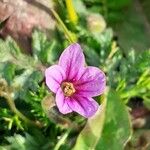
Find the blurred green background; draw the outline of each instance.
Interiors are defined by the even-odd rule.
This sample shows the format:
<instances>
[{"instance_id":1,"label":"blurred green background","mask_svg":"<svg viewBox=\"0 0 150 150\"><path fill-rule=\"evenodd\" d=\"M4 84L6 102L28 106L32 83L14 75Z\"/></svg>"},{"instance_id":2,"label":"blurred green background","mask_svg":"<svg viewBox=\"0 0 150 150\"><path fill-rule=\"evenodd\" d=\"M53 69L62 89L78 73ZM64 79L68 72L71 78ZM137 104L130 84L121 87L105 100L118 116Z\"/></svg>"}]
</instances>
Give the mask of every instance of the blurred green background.
<instances>
[{"instance_id":1,"label":"blurred green background","mask_svg":"<svg viewBox=\"0 0 150 150\"><path fill-rule=\"evenodd\" d=\"M6 1L0 0L0 150L125 150L150 150L150 49L150 0L52 0L36 0L10 0ZM65 48L73 42L78 42L83 49L85 56L87 65L98 67L104 71L107 77L107 89L105 94L94 98L102 107L92 118L86 119L75 113L64 115L60 114L55 104L55 95L46 87L44 75L45 68L57 63L60 55Z\"/></svg>"}]
</instances>

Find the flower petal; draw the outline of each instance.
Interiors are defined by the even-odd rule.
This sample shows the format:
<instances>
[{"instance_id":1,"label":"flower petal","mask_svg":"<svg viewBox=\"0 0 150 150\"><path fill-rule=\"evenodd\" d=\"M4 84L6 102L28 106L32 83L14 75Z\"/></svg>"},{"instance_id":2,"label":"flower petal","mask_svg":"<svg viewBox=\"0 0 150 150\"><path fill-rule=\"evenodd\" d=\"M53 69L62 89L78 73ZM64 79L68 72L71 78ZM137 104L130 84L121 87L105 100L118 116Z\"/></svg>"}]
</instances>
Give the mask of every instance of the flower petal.
<instances>
[{"instance_id":1,"label":"flower petal","mask_svg":"<svg viewBox=\"0 0 150 150\"><path fill-rule=\"evenodd\" d=\"M92 97L97 96L103 93L106 86L106 78L104 73L99 69L95 67L86 67L84 72L79 80L75 84L75 88L77 91L77 93L85 97Z\"/></svg>"},{"instance_id":2,"label":"flower petal","mask_svg":"<svg viewBox=\"0 0 150 150\"><path fill-rule=\"evenodd\" d=\"M82 72L83 68L85 62L83 52L79 44L75 43L76 44L73 44L67 47L61 55L59 60L59 64L64 70L66 74L68 81L71 80L75 79L76 77L76 80L80 78L81 74L80 72Z\"/></svg>"},{"instance_id":3,"label":"flower petal","mask_svg":"<svg viewBox=\"0 0 150 150\"><path fill-rule=\"evenodd\" d=\"M71 98L68 102L69 107L74 111L87 118L88 118L94 115L98 109L99 105L98 104L94 99L90 98L75 96Z\"/></svg>"},{"instance_id":4,"label":"flower petal","mask_svg":"<svg viewBox=\"0 0 150 150\"><path fill-rule=\"evenodd\" d=\"M56 94L56 104L59 110L62 114L66 114L72 112L72 110L68 105L68 101L70 101L70 98L68 97L64 97L64 96L63 92L61 88L59 88L58 92Z\"/></svg>"},{"instance_id":5,"label":"flower petal","mask_svg":"<svg viewBox=\"0 0 150 150\"><path fill-rule=\"evenodd\" d=\"M56 93L59 88L62 81L66 79L66 77L65 73L61 67L57 65L54 65L46 69L45 74L46 80L46 84L49 88L49 89L55 93Z\"/></svg>"}]
</instances>

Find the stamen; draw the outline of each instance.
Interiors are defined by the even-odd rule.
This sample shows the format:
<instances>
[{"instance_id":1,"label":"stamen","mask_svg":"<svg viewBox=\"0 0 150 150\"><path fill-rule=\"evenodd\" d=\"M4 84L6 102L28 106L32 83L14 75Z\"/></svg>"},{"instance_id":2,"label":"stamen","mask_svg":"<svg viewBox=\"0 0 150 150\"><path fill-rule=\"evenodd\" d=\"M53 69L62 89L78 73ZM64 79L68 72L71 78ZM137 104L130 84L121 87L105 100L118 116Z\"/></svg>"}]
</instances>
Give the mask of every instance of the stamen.
<instances>
[{"instance_id":1,"label":"stamen","mask_svg":"<svg viewBox=\"0 0 150 150\"><path fill-rule=\"evenodd\" d=\"M72 96L75 92L76 91L73 84L69 82L63 82L61 85L61 87L65 96Z\"/></svg>"}]
</instances>

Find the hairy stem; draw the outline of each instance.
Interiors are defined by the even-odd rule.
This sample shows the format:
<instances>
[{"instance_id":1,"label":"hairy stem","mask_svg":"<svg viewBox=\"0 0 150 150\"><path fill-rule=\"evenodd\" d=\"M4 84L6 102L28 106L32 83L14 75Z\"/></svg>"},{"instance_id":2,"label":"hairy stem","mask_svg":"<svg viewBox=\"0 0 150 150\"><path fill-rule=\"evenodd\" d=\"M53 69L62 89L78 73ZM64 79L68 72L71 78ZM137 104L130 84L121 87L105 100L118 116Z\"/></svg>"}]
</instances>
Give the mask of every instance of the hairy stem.
<instances>
[{"instance_id":1,"label":"hairy stem","mask_svg":"<svg viewBox=\"0 0 150 150\"><path fill-rule=\"evenodd\" d=\"M74 43L74 41L72 37L71 36L71 35L69 31L61 19L58 14L54 9L50 9L53 15L57 21L61 26L65 33L67 37L70 42L70 43Z\"/></svg>"}]
</instances>

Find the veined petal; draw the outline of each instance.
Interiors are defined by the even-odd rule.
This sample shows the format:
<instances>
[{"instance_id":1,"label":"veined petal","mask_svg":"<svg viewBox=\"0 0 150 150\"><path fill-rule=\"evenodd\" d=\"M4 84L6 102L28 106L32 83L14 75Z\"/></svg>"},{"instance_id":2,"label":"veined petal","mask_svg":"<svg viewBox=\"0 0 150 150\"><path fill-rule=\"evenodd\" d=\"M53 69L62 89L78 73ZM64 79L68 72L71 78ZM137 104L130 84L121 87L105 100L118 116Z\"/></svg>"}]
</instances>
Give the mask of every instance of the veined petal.
<instances>
[{"instance_id":1,"label":"veined petal","mask_svg":"<svg viewBox=\"0 0 150 150\"><path fill-rule=\"evenodd\" d=\"M85 97L92 97L97 96L103 93L105 89L106 85L106 78L104 73L99 69L95 67L86 67L84 72L79 80L75 84L75 89L76 89L78 94L81 95Z\"/></svg>"},{"instance_id":2,"label":"veined petal","mask_svg":"<svg viewBox=\"0 0 150 150\"><path fill-rule=\"evenodd\" d=\"M57 92L57 91L60 87L62 81L66 79L66 76L64 71L61 67L57 65L54 65L46 69L45 74L46 80L46 84L49 88L49 89L55 93Z\"/></svg>"},{"instance_id":3,"label":"veined petal","mask_svg":"<svg viewBox=\"0 0 150 150\"><path fill-rule=\"evenodd\" d=\"M73 96L75 97L71 97L71 98L68 102L69 107L74 111L87 118L88 118L94 115L98 109L99 105L98 104L94 99L90 98L83 97L77 96Z\"/></svg>"},{"instance_id":4,"label":"veined petal","mask_svg":"<svg viewBox=\"0 0 150 150\"><path fill-rule=\"evenodd\" d=\"M70 101L70 98L69 97L65 97L61 88L59 88L58 92L56 94L56 104L59 110L62 114L66 114L72 112L72 110L68 105L68 101Z\"/></svg>"},{"instance_id":5,"label":"veined petal","mask_svg":"<svg viewBox=\"0 0 150 150\"><path fill-rule=\"evenodd\" d=\"M82 72L85 61L84 57L83 52L79 44L75 43L76 44L73 44L67 47L61 55L59 60L59 64L64 70L66 74L68 80L74 80L72 79L78 80L82 74L81 72Z\"/></svg>"}]
</instances>

